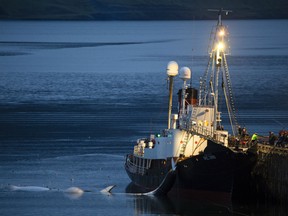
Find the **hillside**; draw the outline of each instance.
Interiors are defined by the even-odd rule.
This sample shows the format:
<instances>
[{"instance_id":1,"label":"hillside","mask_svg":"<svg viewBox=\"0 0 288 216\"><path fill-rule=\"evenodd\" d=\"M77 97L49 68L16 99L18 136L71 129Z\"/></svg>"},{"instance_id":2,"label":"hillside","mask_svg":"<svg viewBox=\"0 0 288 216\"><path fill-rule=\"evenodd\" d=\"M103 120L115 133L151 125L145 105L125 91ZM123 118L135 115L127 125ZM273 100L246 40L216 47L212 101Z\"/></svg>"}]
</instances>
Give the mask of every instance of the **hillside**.
<instances>
[{"instance_id":1,"label":"hillside","mask_svg":"<svg viewBox=\"0 0 288 216\"><path fill-rule=\"evenodd\" d=\"M207 9L212 8L221 8L233 10L229 17L231 19L288 19L288 0L282 0L219 0L217 1L211 0L127 0L0 0L0 19L13 19L68 20L166 20L201 19L210 19L215 18L215 14L208 12Z\"/></svg>"}]
</instances>

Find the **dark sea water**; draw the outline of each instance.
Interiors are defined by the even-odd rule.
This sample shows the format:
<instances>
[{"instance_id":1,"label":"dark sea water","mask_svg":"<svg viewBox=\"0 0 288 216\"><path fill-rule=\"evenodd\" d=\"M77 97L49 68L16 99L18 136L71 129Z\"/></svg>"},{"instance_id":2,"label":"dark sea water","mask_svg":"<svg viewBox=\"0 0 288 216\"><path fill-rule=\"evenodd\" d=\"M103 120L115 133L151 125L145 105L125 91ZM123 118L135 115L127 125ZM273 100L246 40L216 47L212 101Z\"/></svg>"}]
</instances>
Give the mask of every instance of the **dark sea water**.
<instances>
[{"instance_id":1,"label":"dark sea water","mask_svg":"<svg viewBox=\"0 0 288 216\"><path fill-rule=\"evenodd\" d=\"M126 153L131 152L136 139L159 131L166 127L167 102L166 64L173 59L181 66L189 66L192 70L192 83L196 88L207 64L207 52L210 34L214 21L127 22L42 22L0 21L0 215L9 215L288 215L287 207L276 204L250 203L235 201L227 204L194 200L163 199L124 193L130 181L123 168ZM231 55L227 56L238 115L238 121L252 133L256 132L267 137L269 131L277 132L288 127L288 80L288 20L262 20L260 21L227 21L230 33L230 48ZM52 189L48 191L11 191L11 185L22 187L35 186ZM80 197L76 198L63 191L72 186L87 191ZM112 195L102 194L101 190L110 185L116 185ZM181 81L176 79L175 89L181 88ZM223 113L224 125L228 126L227 114Z\"/></svg>"}]
</instances>

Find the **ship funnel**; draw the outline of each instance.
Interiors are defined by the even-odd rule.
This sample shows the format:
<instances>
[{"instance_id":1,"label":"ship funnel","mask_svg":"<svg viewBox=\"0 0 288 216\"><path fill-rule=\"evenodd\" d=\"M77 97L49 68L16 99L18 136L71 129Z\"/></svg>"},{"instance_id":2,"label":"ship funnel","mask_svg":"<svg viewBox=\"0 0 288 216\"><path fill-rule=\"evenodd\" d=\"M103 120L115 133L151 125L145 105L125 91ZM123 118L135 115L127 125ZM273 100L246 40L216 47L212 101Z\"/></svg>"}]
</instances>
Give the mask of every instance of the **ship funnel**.
<instances>
[{"instance_id":1,"label":"ship funnel","mask_svg":"<svg viewBox=\"0 0 288 216\"><path fill-rule=\"evenodd\" d=\"M187 81L187 80L191 79L191 70L187 67L182 67L180 70L180 76L179 76L183 81Z\"/></svg>"},{"instance_id":2,"label":"ship funnel","mask_svg":"<svg viewBox=\"0 0 288 216\"><path fill-rule=\"evenodd\" d=\"M167 75L169 76L173 76L173 77L178 75L178 67L179 69L177 62L173 61L170 61L167 66Z\"/></svg>"}]
</instances>

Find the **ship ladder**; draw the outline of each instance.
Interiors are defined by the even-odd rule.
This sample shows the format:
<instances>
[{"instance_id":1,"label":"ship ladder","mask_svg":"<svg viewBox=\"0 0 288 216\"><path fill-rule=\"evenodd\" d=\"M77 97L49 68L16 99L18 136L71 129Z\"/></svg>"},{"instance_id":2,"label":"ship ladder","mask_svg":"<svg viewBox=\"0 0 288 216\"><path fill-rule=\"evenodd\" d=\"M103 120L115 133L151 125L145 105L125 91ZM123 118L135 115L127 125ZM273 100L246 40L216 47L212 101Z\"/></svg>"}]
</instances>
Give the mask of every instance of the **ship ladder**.
<instances>
[{"instance_id":1,"label":"ship ladder","mask_svg":"<svg viewBox=\"0 0 288 216\"><path fill-rule=\"evenodd\" d=\"M192 125L196 123L197 115L197 107L193 107L192 114L190 120L190 122L188 124L188 129L187 127L188 132L190 130L192 130L192 129L194 125Z\"/></svg>"},{"instance_id":2,"label":"ship ladder","mask_svg":"<svg viewBox=\"0 0 288 216\"><path fill-rule=\"evenodd\" d=\"M189 132L185 132L185 134L183 138L181 146L180 151L179 157L185 157L185 153L186 147L188 143L189 139L189 134L190 136Z\"/></svg>"}]
</instances>

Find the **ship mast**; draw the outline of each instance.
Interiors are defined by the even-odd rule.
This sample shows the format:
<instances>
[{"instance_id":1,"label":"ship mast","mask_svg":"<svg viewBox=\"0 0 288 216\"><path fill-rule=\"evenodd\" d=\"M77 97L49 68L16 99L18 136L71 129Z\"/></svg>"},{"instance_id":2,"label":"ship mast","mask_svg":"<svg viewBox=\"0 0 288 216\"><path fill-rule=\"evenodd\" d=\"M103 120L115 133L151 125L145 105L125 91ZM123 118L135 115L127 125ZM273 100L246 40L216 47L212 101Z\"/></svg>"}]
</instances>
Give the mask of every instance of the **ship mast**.
<instances>
[{"instance_id":1,"label":"ship mast","mask_svg":"<svg viewBox=\"0 0 288 216\"><path fill-rule=\"evenodd\" d=\"M178 75L178 66L177 62L174 61L170 61L167 66L167 72L169 83L169 94L168 111L168 125L167 129L170 129L171 127L171 117L172 107L173 89L173 83L174 77Z\"/></svg>"},{"instance_id":2,"label":"ship mast","mask_svg":"<svg viewBox=\"0 0 288 216\"><path fill-rule=\"evenodd\" d=\"M227 63L226 59L227 49L226 38L228 33L226 27L222 23L222 15L225 11L226 14L233 11L223 9L217 10L209 9L209 11L214 11L218 12L218 21L214 31L212 35L212 42L209 51L210 56L207 68L201 80L200 85L200 92L199 105L210 106L214 106L214 112L213 131L218 130L223 127L221 127L221 119L219 109L219 92L221 86L223 91L227 108L232 131L233 135L235 136L237 129L238 125L234 103L230 77ZM222 77L222 85L219 85L219 81Z\"/></svg>"}]
</instances>

